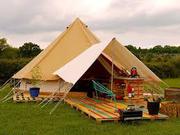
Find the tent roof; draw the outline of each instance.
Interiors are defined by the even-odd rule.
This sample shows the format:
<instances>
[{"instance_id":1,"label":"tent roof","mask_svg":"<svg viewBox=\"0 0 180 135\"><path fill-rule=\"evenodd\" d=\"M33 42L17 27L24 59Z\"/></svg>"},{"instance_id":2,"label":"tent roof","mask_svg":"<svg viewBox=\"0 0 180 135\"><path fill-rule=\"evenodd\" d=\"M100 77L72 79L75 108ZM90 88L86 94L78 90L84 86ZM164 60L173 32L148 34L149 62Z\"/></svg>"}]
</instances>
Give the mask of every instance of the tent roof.
<instances>
[{"instance_id":1,"label":"tent roof","mask_svg":"<svg viewBox=\"0 0 180 135\"><path fill-rule=\"evenodd\" d=\"M138 71L138 74L146 80L144 81L148 81L161 82L162 80L157 76L143 63L134 55L124 46L114 38L113 38L106 48L105 49L102 54L111 61L118 67L123 70L130 71L132 67L136 67Z\"/></svg>"},{"instance_id":2,"label":"tent roof","mask_svg":"<svg viewBox=\"0 0 180 135\"><path fill-rule=\"evenodd\" d=\"M62 34L58 36L56 40L53 42L44 50L29 63L23 68L13 76L13 78L22 79L22 78L31 79L31 72L34 67L38 67L41 71L42 76L42 80L54 80L59 79L57 76L53 75L54 72L61 67L62 67L67 63L94 44L101 42L99 40L88 28L78 17Z\"/></svg>"}]
</instances>

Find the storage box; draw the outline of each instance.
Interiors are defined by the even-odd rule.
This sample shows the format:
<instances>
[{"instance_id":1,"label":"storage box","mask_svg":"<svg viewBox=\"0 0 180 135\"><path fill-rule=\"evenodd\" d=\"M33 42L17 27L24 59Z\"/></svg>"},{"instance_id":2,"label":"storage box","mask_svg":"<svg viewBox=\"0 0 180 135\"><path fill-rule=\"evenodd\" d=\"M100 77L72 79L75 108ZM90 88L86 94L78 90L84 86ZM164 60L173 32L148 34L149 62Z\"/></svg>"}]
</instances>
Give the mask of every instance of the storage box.
<instances>
[{"instance_id":1,"label":"storage box","mask_svg":"<svg viewBox=\"0 0 180 135\"><path fill-rule=\"evenodd\" d=\"M132 110L120 110L119 114L120 112L120 120L124 121L137 120L141 120L142 119L143 111L139 109L136 109Z\"/></svg>"},{"instance_id":2,"label":"storage box","mask_svg":"<svg viewBox=\"0 0 180 135\"><path fill-rule=\"evenodd\" d=\"M172 87L168 88L166 88L165 91L165 98L166 100L170 100L180 102L180 88Z\"/></svg>"}]
</instances>

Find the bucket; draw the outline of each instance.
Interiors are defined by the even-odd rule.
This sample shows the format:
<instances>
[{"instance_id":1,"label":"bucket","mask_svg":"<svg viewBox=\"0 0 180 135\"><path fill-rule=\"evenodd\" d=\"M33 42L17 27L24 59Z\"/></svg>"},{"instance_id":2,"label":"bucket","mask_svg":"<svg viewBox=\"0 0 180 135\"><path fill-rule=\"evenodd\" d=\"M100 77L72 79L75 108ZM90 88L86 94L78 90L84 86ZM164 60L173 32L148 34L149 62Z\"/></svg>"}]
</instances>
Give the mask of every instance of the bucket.
<instances>
[{"instance_id":1,"label":"bucket","mask_svg":"<svg viewBox=\"0 0 180 135\"><path fill-rule=\"evenodd\" d=\"M150 115L158 115L160 106L160 102L147 102L147 108Z\"/></svg>"},{"instance_id":2,"label":"bucket","mask_svg":"<svg viewBox=\"0 0 180 135\"><path fill-rule=\"evenodd\" d=\"M29 90L31 97L38 97L40 89L41 88L35 87L30 88Z\"/></svg>"}]
</instances>

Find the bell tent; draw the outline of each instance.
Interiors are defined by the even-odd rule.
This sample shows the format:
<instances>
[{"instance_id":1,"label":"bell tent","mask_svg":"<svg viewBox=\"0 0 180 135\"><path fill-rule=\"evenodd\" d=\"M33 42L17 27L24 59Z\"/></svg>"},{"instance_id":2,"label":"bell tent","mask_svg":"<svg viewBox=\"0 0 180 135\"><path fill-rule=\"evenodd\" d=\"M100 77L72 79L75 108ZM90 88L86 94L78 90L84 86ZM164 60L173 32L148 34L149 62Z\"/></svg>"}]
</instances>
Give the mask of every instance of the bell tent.
<instances>
[{"instance_id":1,"label":"bell tent","mask_svg":"<svg viewBox=\"0 0 180 135\"><path fill-rule=\"evenodd\" d=\"M122 45L114 38L109 42L100 42L98 38L89 30L88 26L84 24L81 20L77 18L72 24L68 26L64 32L53 42L37 56L23 68L12 77L12 78L21 80L20 88L19 89L23 90L27 90L33 85L29 82L32 78L32 72L33 68L38 67L41 73L41 84L40 86L41 92L51 92L58 91L62 92L66 89L70 90L71 89L73 90L77 84L84 84L84 82L81 83L81 81L85 80L85 82L92 80L108 80L112 79L112 73L114 78L122 77L128 77L130 71L133 66L137 67L138 73L145 81L161 82L161 80L149 69L125 47Z\"/></svg>"}]
</instances>

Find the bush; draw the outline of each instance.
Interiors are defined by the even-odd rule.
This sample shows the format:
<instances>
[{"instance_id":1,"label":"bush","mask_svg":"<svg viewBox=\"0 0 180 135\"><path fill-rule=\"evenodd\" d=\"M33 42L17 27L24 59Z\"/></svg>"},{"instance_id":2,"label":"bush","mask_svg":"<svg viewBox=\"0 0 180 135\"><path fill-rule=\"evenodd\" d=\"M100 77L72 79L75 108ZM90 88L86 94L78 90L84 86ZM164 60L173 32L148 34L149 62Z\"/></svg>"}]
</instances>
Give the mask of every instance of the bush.
<instances>
[{"instance_id":1,"label":"bush","mask_svg":"<svg viewBox=\"0 0 180 135\"><path fill-rule=\"evenodd\" d=\"M145 63L155 74L161 78L173 78L180 77L180 55L173 57L172 59L168 61L152 62Z\"/></svg>"},{"instance_id":2,"label":"bush","mask_svg":"<svg viewBox=\"0 0 180 135\"><path fill-rule=\"evenodd\" d=\"M31 58L36 56L42 51L38 45L31 42L27 43L24 43L24 45L20 47L19 48L19 52L21 57Z\"/></svg>"},{"instance_id":3,"label":"bush","mask_svg":"<svg viewBox=\"0 0 180 135\"><path fill-rule=\"evenodd\" d=\"M19 57L19 49L10 47L7 48L0 52L0 58L5 59L15 59Z\"/></svg>"},{"instance_id":4,"label":"bush","mask_svg":"<svg viewBox=\"0 0 180 135\"><path fill-rule=\"evenodd\" d=\"M32 59L26 58L27 59L23 58L22 58L20 59L0 59L0 82L1 84L11 77L12 76L23 67Z\"/></svg>"}]
</instances>

